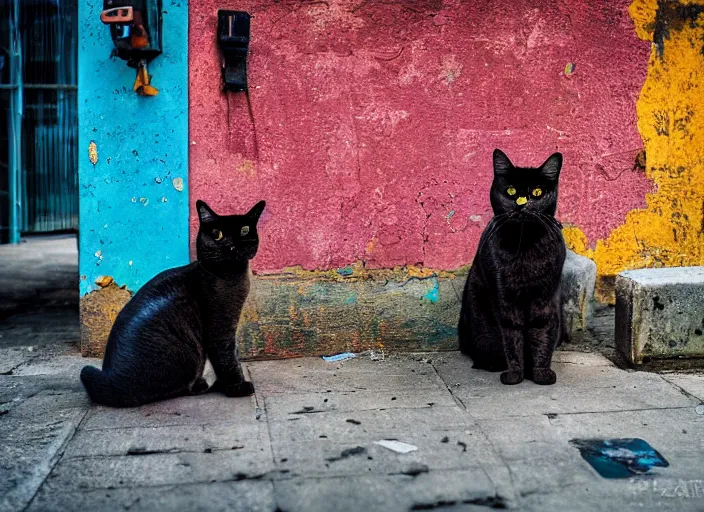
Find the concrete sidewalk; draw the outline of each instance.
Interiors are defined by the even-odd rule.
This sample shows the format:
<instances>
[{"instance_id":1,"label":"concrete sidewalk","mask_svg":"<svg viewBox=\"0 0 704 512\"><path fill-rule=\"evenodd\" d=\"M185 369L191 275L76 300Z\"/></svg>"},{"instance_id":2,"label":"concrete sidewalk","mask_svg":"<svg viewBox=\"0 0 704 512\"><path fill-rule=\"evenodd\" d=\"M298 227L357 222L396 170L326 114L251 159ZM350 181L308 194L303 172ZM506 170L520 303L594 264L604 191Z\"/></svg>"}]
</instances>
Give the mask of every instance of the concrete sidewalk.
<instances>
[{"instance_id":1,"label":"concrete sidewalk","mask_svg":"<svg viewBox=\"0 0 704 512\"><path fill-rule=\"evenodd\" d=\"M514 387L500 386L498 375L472 370L470 361L456 352L397 355L380 362L364 357L339 363L326 363L319 359L251 362L245 365L257 389L255 397L231 399L215 394L171 400L125 411L92 406L78 378L82 365L101 362L80 357L75 237L40 237L19 246L0 246L0 512L27 510L223 510L302 511L331 510L480 510L490 508L543 511L580 510L704 510L704 375L693 373L660 374L626 371L616 367L602 354L613 358L613 309L597 310L590 339L567 347L601 353L558 351L554 367L559 376L557 385L541 388L528 381ZM603 479L569 442L586 438L643 438L668 460L670 466L630 479ZM393 438L419 448L402 455L374 443Z\"/></svg>"},{"instance_id":2,"label":"concrete sidewalk","mask_svg":"<svg viewBox=\"0 0 704 512\"><path fill-rule=\"evenodd\" d=\"M704 375L664 374L624 371L599 354L561 351L556 356L557 385L542 388L528 381L513 387L500 386L497 375L471 369L470 361L457 352L393 356L381 362L364 357L332 364L316 359L253 362L245 364L257 391L252 398L231 399L218 394L179 398L134 409L120 410L91 405L77 377L82 365L98 361L81 358L73 348L60 351L41 348L12 347L0 349L0 361L6 361L0 381L0 510L260 510L264 511L369 510L479 510L489 508L545 511L556 510L704 510L704 406ZM654 469L647 475L621 480L601 478L569 443L574 438L643 438L666 458L670 467ZM384 439L394 439L417 446L418 450L402 455L374 443Z\"/></svg>"},{"instance_id":3,"label":"concrete sidewalk","mask_svg":"<svg viewBox=\"0 0 704 512\"><path fill-rule=\"evenodd\" d=\"M29 238L17 245L0 245L0 348L16 346L52 346L75 345L79 340L79 326L78 265L77 242L75 235L44 235Z\"/></svg>"}]
</instances>

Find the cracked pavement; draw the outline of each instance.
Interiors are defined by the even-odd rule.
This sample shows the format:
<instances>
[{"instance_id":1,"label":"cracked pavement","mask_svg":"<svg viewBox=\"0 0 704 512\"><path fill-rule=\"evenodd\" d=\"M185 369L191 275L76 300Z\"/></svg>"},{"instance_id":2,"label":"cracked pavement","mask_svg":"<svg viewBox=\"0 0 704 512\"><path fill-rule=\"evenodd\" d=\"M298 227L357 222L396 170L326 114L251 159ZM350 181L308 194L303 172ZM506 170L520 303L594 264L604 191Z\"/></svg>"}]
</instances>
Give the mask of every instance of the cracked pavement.
<instances>
[{"instance_id":1,"label":"cracked pavement","mask_svg":"<svg viewBox=\"0 0 704 512\"><path fill-rule=\"evenodd\" d=\"M38 349L0 378L0 510L257 510L268 511L353 510L475 510L493 508L528 510L701 510L704 506L704 415L696 412L704 397L704 376L690 373L656 374L621 370L600 354L564 351L556 353L557 385L543 388L528 381L512 387L499 385L498 375L470 369L470 361L457 352L394 355L381 362L362 357L334 364L311 358L245 363L257 391L253 397L232 399L216 393L174 399L128 410L92 406L77 377L82 365L98 361L86 359L70 347L63 350ZM569 443L574 438L615 438L642 437L665 457L670 465L630 479L612 480L601 478ZM418 448L403 455L374 443L391 438Z\"/></svg>"},{"instance_id":2,"label":"cracked pavement","mask_svg":"<svg viewBox=\"0 0 704 512\"><path fill-rule=\"evenodd\" d=\"M549 511L704 510L704 374L695 372L648 373L621 369L587 343L555 353L556 386L541 387L527 381L515 386L501 386L498 375L471 369L471 361L456 352L393 355L380 362L364 356L338 363L327 363L318 358L249 362L244 365L257 390L253 397L231 399L216 393L173 399L129 410L92 406L78 378L82 366L101 362L80 357L74 251L55 243L46 246L26 244L35 259L31 271L18 255L0 259L0 417L0 511L139 510L260 511L375 510L473 510L502 509ZM670 463L628 479L604 479L585 461L570 440L593 438L643 438ZM386 438L412 445L418 449L402 455L375 443ZM609 347L613 324L606 315L601 323L600 350ZM21 249L3 247L0 257Z\"/></svg>"}]
</instances>

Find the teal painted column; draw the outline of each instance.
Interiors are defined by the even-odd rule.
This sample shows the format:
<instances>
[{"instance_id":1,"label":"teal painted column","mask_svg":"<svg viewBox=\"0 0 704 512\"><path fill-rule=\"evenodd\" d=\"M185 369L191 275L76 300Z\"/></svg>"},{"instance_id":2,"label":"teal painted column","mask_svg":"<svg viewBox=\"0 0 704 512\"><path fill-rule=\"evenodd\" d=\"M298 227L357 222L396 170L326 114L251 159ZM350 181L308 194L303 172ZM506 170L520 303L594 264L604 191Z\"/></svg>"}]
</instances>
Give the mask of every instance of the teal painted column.
<instances>
[{"instance_id":1,"label":"teal painted column","mask_svg":"<svg viewBox=\"0 0 704 512\"><path fill-rule=\"evenodd\" d=\"M14 87L10 91L10 106L8 114L8 163L9 243L16 244L20 242L21 233L20 228L21 204L22 146L21 142L22 134L23 106L23 60L19 17L20 4L19 0L14 0L11 10L11 27L9 56L10 84Z\"/></svg>"},{"instance_id":2,"label":"teal painted column","mask_svg":"<svg viewBox=\"0 0 704 512\"><path fill-rule=\"evenodd\" d=\"M132 89L137 72L120 59L110 57L113 46L108 27L99 20L103 0L79 0L79 158L80 215L79 224L79 261L82 331L86 330L86 323L113 323L115 312L123 304L104 304L87 312L82 303L101 288L95 282L105 276L111 277L118 286L134 292L163 269L186 264L189 260L188 231L188 4L184 1L163 0L163 53L150 63L148 69L153 84L160 92L156 97L139 97ZM93 334L83 332L82 342L102 343L97 339L85 340ZM99 330L103 338L110 325L102 325Z\"/></svg>"}]
</instances>

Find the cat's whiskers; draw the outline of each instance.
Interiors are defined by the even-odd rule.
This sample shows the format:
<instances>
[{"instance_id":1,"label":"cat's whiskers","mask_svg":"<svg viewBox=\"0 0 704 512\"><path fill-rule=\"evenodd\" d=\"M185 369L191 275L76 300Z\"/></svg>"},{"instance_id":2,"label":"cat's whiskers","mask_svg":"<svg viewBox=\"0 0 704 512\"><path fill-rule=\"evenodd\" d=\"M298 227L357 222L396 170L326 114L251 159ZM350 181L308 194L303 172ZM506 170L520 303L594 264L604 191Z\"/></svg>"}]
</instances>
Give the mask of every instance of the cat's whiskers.
<instances>
[{"instance_id":1,"label":"cat's whiskers","mask_svg":"<svg viewBox=\"0 0 704 512\"><path fill-rule=\"evenodd\" d=\"M552 232L557 239L562 238L562 233L561 226L555 218L546 214L542 213L540 215L544 220L546 222L547 226Z\"/></svg>"},{"instance_id":2,"label":"cat's whiskers","mask_svg":"<svg viewBox=\"0 0 704 512\"><path fill-rule=\"evenodd\" d=\"M514 259L519 256L517 255L519 254L522 241L523 232L524 226L524 221L521 221L521 228L518 245L516 253L514 256Z\"/></svg>"},{"instance_id":3,"label":"cat's whiskers","mask_svg":"<svg viewBox=\"0 0 704 512\"><path fill-rule=\"evenodd\" d=\"M482 240L476 252L477 256L480 254L483 247L490 238L494 236L501 227L509 221L514 214L514 212L508 212L506 213L497 215L491 220L495 220L495 224L491 227L489 231L482 236Z\"/></svg>"},{"instance_id":4,"label":"cat's whiskers","mask_svg":"<svg viewBox=\"0 0 704 512\"><path fill-rule=\"evenodd\" d=\"M531 216L537 220L542 226L546 228L549 236L553 239L558 239L561 235L561 231L557 228L555 218L541 212L533 212L525 209L525 213Z\"/></svg>"}]
</instances>

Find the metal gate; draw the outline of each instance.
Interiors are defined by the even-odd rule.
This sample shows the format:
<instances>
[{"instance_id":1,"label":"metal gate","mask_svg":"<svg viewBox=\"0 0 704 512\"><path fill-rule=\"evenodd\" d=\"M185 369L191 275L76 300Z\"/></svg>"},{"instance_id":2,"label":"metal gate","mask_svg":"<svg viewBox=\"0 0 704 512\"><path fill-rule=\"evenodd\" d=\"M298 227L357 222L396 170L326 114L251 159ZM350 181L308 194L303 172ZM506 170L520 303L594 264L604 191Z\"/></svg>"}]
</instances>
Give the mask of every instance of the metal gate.
<instances>
[{"instance_id":1,"label":"metal gate","mask_svg":"<svg viewBox=\"0 0 704 512\"><path fill-rule=\"evenodd\" d=\"M0 242L18 243L21 234L75 230L78 225L77 132L77 0L0 0L0 111L4 114L0 120Z\"/></svg>"}]
</instances>

